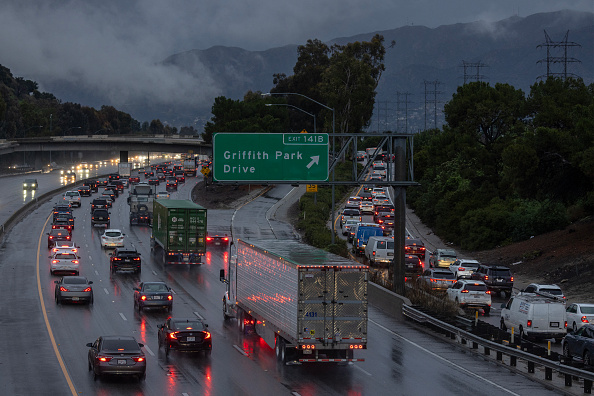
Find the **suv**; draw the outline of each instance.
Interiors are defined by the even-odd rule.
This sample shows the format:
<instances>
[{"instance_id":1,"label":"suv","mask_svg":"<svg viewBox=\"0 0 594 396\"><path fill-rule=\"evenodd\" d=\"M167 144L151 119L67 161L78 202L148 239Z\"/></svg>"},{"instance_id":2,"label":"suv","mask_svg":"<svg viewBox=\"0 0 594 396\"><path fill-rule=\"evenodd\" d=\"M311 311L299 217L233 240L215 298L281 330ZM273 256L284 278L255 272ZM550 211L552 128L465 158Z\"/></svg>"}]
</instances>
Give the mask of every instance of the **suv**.
<instances>
[{"instance_id":1,"label":"suv","mask_svg":"<svg viewBox=\"0 0 594 396\"><path fill-rule=\"evenodd\" d=\"M489 315L492 301L490 292L485 284L481 281L469 280L458 280L453 286L446 291L447 297L458 304L463 308L468 307L482 308L485 315Z\"/></svg>"},{"instance_id":2,"label":"suv","mask_svg":"<svg viewBox=\"0 0 594 396\"><path fill-rule=\"evenodd\" d=\"M70 205L64 204L59 204L54 206L52 214L53 217L52 220L56 220L56 217L61 216L65 214L72 214L72 209Z\"/></svg>"},{"instance_id":3,"label":"suv","mask_svg":"<svg viewBox=\"0 0 594 396\"><path fill-rule=\"evenodd\" d=\"M38 186L37 179L25 179L23 183L23 190L36 190Z\"/></svg>"},{"instance_id":4,"label":"suv","mask_svg":"<svg viewBox=\"0 0 594 396\"><path fill-rule=\"evenodd\" d=\"M79 186L78 191L81 197L84 196L91 196L92 194L92 190L90 186L84 185L80 187Z\"/></svg>"},{"instance_id":5,"label":"suv","mask_svg":"<svg viewBox=\"0 0 594 396\"><path fill-rule=\"evenodd\" d=\"M78 191L68 191L64 193L63 198L64 202L71 205L80 207L81 205L81 197Z\"/></svg>"},{"instance_id":6,"label":"suv","mask_svg":"<svg viewBox=\"0 0 594 396\"><path fill-rule=\"evenodd\" d=\"M473 272L477 270L480 264L479 261L472 259L458 259L451 263L449 267L452 272L456 275L457 279L466 278L470 278Z\"/></svg>"},{"instance_id":7,"label":"suv","mask_svg":"<svg viewBox=\"0 0 594 396\"><path fill-rule=\"evenodd\" d=\"M51 231L47 233L48 237L48 249L51 249L56 243L61 242L70 242L71 240L71 236L70 231L69 231L65 229L52 229Z\"/></svg>"},{"instance_id":8,"label":"suv","mask_svg":"<svg viewBox=\"0 0 594 396\"><path fill-rule=\"evenodd\" d=\"M117 272L119 270L131 270L137 273L141 273L141 262L140 253L134 248L121 247L117 247L110 255L110 272L113 273Z\"/></svg>"},{"instance_id":9,"label":"suv","mask_svg":"<svg viewBox=\"0 0 594 396\"><path fill-rule=\"evenodd\" d=\"M103 198L95 198L91 203L91 215L95 209L107 209L109 205L108 204L107 200Z\"/></svg>"},{"instance_id":10,"label":"suv","mask_svg":"<svg viewBox=\"0 0 594 396\"><path fill-rule=\"evenodd\" d=\"M88 180L84 182L83 181L83 186L89 186L91 190L92 193L98 192L98 185L96 180Z\"/></svg>"},{"instance_id":11,"label":"suv","mask_svg":"<svg viewBox=\"0 0 594 396\"><path fill-rule=\"evenodd\" d=\"M93 228L97 225L105 226L105 228L109 228L110 226L110 218L109 213L107 209L95 209L92 214L91 220L91 224Z\"/></svg>"},{"instance_id":12,"label":"suv","mask_svg":"<svg viewBox=\"0 0 594 396\"><path fill-rule=\"evenodd\" d=\"M419 239L414 238L410 238L405 240L405 254L409 254L416 255L423 261L425 260L425 255L426 249L423 242Z\"/></svg>"},{"instance_id":13,"label":"suv","mask_svg":"<svg viewBox=\"0 0 594 396\"><path fill-rule=\"evenodd\" d=\"M471 279L483 281L487 286L490 291L499 293L503 291L506 297L510 297L512 293L514 279L513 278L510 268L504 266L488 265L480 265L478 269L471 275Z\"/></svg>"}]
</instances>

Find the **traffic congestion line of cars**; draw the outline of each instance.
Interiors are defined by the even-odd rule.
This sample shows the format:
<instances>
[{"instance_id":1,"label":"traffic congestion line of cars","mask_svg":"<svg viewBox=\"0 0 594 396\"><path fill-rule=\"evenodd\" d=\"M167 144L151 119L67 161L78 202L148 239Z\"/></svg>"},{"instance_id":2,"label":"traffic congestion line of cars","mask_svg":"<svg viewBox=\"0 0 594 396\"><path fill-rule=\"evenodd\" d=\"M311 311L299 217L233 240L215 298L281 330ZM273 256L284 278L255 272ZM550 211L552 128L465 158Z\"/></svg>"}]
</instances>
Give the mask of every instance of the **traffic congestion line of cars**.
<instances>
[{"instance_id":1,"label":"traffic congestion line of cars","mask_svg":"<svg viewBox=\"0 0 594 396\"><path fill-rule=\"evenodd\" d=\"M60 203L56 204L52 210L52 224L47 236L49 255L49 267L51 275L60 275L59 279L54 281L54 297L57 305L67 304L94 304L93 281L81 275L86 269L81 263L80 248L73 240L75 215L72 207L82 208L82 197L90 197L91 227L105 227L99 239L102 249L109 249L109 270L112 275L124 271L140 274L142 267L141 255L132 245L125 243L125 234L119 229L110 228L111 222L109 209L129 185L137 184L141 181L138 175L123 180L118 175L114 174L104 180L88 180L76 190L71 190L64 193ZM88 368L95 380L105 375L125 375L134 376L141 380L146 378L146 356L142 349L144 345L131 336L125 335L99 336L94 342L88 343ZM207 324L197 318L180 318L170 317L158 327L157 341L160 348L164 348L166 357L171 351L196 352L204 352L210 354L212 347L212 337ZM172 312L175 292L163 281L144 281L134 288L133 305L138 312L148 309L163 309L168 313ZM155 166L157 179L163 179L163 175L167 175L167 190L176 192L178 183L184 183L186 176L181 168L175 169L171 163L168 167ZM26 188L34 188L28 180ZM228 236L220 238L228 243ZM161 193L169 196L168 192Z\"/></svg>"}]
</instances>

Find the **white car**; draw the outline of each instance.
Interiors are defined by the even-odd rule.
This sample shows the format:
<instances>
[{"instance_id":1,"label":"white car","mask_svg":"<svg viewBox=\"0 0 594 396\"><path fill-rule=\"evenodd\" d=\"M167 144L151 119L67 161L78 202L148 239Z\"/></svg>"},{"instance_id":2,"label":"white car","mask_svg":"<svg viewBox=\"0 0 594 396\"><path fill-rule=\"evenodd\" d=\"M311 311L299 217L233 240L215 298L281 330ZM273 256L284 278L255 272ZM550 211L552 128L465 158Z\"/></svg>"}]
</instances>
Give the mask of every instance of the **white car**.
<instances>
[{"instance_id":1,"label":"white car","mask_svg":"<svg viewBox=\"0 0 594 396\"><path fill-rule=\"evenodd\" d=\"M563 293L560 287L556 285L542 284L532 283L526 287L523 291L525 293L533 293L547 296L553 296L562 301L566 304L566 298Z\"/></svg>"},{"instance_id":2,"label":"white car","mask_svg":"<svg viewBox=\"0 0 594 396\"><path fill-rule=\"evenodd\" d=\"M566 313L568 328L570 328L575 332L580 328L585 325L589 323L594 323L594 304L582 303L574 303L567 306Z\"/></svg>"},{"instance_id":3,"label":"white car","mask_svg":"<svg viewBox=\"0 0 594 396\"><path fill-rule=\"evenodd\" d=\"M78 246L72 241L60 241L52 248L51 253L54 254L59 251L62 252L68 252L72 253L77 254L79 246Z\"/></svg>"},{"instance_id":4,"label":"white car","mask_svg":"<svg viewBox=\"0 0 594 396\"><path fill-rule=\"evenodd\" d=\"M52 275L56 272L61 272L74 273L75 275L79 275L79 259L80 257L76 255L76 253L65 250L57 250L53 255L49 256L50 260L50 272Z\"/></svg>"},{"instance_id":5,"label":"white car","mask_svg":"<svg viewBox=\"0 0 594 396\"><path fill-rule=\"evenodd\" d=\"M468 307L483 308L485 315L489 315L492 301L490 292L484 282L476 280L458 280L452 287L447 289L446 292L447 297L458 304L463 308Z\"/></svg>"},{"instance_id":6,"label":"white car","mask_svg":"<svg viewBox=\"0 0 594 396\"><path fill-rule=\"evenodd\" d=\"M101 237L101 245L103 248L120 247L124 247L124 238L125 234L123 234L121 230L117 229L106 229Z\"/></svg>"},{"instance_id":7,"label":"white car","mask_svg":"<svg viewBox=\"0 0 594 396\"><path fill-rule=\"evenodd\" d=\"M63 196L63 200L73 206L76 206L81 207L81 197L78 191L66 191Z\"/></svg>"},{"instance_id":8,"label":"white car","mask_svg":"<svg viewBox=\"0 0 594 396\"><path fill-rule=\"evenodd\" d=\"M374 187L371 191L372 197L373 197L378 194L381 194L385 195L386 193L386 189L383 187Z\"/></svg>"},{"instance_id":9,"label":"white car","mask_svg":"<svg viewBox=\"0 0 594 396\"><path fill-rule=\"evenodd\" d=\"M372 203L374 206L385 205L390 205L391 203L390 199L385 195L383 194L378 194L373 198Z\"/></svg>"},{"instance_id":10,"label":"white car","mask_svg":"<svg viewBox=\"0 0 594 396\"><path fill-rule=\"evenodd\" d=\"M362 214L364 212L369 213L373 213L374 207L373 203L368 201L362 201L360 204L360 210Z\"/></svg>"},{"instance_id":11,"label":"white car","mask_svg":"<svg viewBox=\"0 0 594 396\"><path fill-rule=\"evenodd\" d=\"M159 199L168 199L170 198L170 194L167 192L161 191L156 193L156 198Z\"/></svg>"},{"instance_id":12,"label":"white car","mask_svg":"<svg viewBox=\"0 0 594 396\"><path fill-rule=\"evenodd\" d=\"M449 267L452 272L456 275L457 279L465 278L470 279L472 274L477 270L480 264L477 260L469 259L458 259L451 263Z\"/></svg>"}]
</instances>

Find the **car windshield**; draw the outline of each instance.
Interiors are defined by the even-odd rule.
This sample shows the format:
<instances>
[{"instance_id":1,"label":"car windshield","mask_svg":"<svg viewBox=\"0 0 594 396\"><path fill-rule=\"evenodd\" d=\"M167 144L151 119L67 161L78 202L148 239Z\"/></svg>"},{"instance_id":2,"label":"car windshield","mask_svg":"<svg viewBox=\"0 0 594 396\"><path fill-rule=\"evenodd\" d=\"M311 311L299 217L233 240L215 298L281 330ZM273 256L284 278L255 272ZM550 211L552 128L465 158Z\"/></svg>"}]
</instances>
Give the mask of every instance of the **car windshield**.
<instances>
[{"instance_id":1,"label":"car windshield","mask_svg":"<svg viewBox=\"0 0 594 396\"><path fill-rule=\"evenodd\" d=\"M487 286L483 284L467 284L465 287L466 290L473 291L487 291Z\"/></svg>"},{"instance_id":2,"label":"car windshield","mask_svg":"<svg viewBox=\"0 0 594 396\"><path fill-rule=\"evenodd\" d=\"M121 232L117 231L106 231L105 234L105 236L110 237L117 237L121 236Z\"/></svg>"},{"instance_id":3,"label":"car windshield","mask_svg":"<svg viewBox=\"0 0 594 396\"><path fill-rule=\"evenodd\" d=\"M164 292L168 291L167 286L163 284L145 284L143 290L146 292Z\"/></svg>"},{"instance_id":4,"label":"car windshield","mask_svg":"<svg viewBox=\"0 0 594 396\"><path fill-rule=\"evenodd\" d=\"M542 288L541 287L540 292L548 293L554 295L560 296L563 295L561 289L555 288Z\"/></svg>"},{"instance_id":5,"label":"car windshield","mask_svg":"<svg viewBox=\"0 0 594 396\"><path fill-rule=\"evenodd\" d=\"M76 259L76 255L68 253L58 253L55 255L55 259L64 260L69 260Z\"/></svg>"},{"instance_id":6,"label":"car windshield","mask_svg":"<svg viewBox=\"0 0 594 396\"><path fill-rule=\"evenodd\" d=\"M204 331L205 329L204 325L199 321L195 320L188 320L186 321L172 321L171 324L171 328L174 330L189 330Z\"/></svg>"},{"instance_id":7,"label":"car windshield","mask_svg":"<svg viewBox=\"0 0 594 396\"><path fill-rule=\"evenodd\" d=\"M103 340L102 347L103 350L117 352L122 351L131 352L140 350L138 343L134 340Z\"/></svg>"},{"instance_id":8,"label":"car windshield","mask_svg":"<svg viewBox=\"0 0 594 396\"><path fill-rule=\"evenodd\" d=\"M64 277L62 283L67 284L87 284L87 280L85 278L75 277Z\"/></svg>"},{"instance_id":9,"label":"car windshield","mask_svg":"<svg viewBox=\"0 0 594 396\"><path fill-rule=\"evenodd\" d=\"M449 271L440 271L442 272L435 271L432 276L433 278L444 279L456 279L456 278L455 274Z\"/></svg>"}]
</instances>

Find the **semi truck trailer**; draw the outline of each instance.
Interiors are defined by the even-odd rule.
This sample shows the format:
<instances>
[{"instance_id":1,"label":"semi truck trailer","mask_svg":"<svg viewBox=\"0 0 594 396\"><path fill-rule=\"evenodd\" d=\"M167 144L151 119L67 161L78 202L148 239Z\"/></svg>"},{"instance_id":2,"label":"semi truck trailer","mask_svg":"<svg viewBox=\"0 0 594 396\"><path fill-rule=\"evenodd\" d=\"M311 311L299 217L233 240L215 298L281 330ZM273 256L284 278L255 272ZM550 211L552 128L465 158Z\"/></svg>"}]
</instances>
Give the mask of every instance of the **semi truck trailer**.
<instances>
[{"instance_id":1,"label":"semi truck trailer","mask_svg":"<svg viewBox=\"0 0 594 396\"><path fill-rule=\"evenodd\" d=\"M164 264L200 264L206 251L207 209L189 200L155 199L153 203L153 220L152 225L151 248L157 255L160 251Z\"/></svg>"},{"instance_id":2,"label":"semi truck trailer","mask_svg":"<svg viewBox=\"0 0 594 396\"><path fill-rule=\"evenodd\" d=\"M226 321L235 317L241 332L255 332L274 350L279 361L284 364L300 364L308 362L352 362L365 360L355 356L355 352L367 348L368 302L367 298L368 276L368 267L356 262L293 240L270 240L246 241L239 239L233 244L227 271L220 269L220 278L226 285L226 292L223 298L223 314Z\"/></svg>"}]
</instances>

